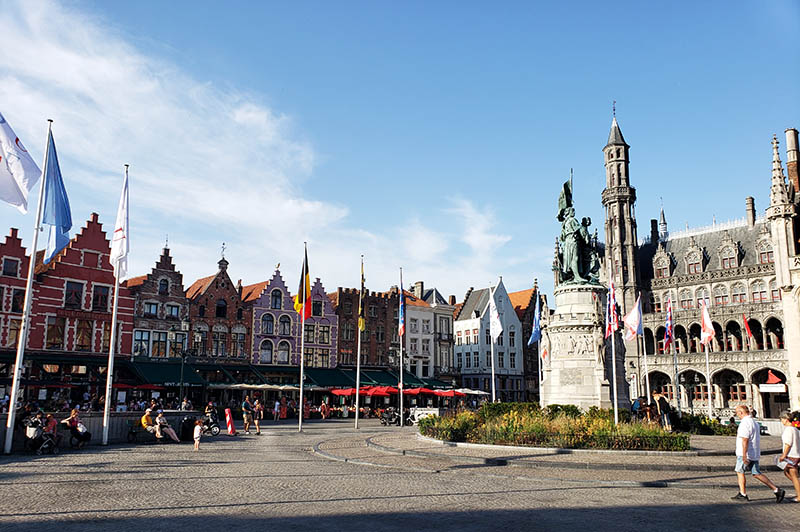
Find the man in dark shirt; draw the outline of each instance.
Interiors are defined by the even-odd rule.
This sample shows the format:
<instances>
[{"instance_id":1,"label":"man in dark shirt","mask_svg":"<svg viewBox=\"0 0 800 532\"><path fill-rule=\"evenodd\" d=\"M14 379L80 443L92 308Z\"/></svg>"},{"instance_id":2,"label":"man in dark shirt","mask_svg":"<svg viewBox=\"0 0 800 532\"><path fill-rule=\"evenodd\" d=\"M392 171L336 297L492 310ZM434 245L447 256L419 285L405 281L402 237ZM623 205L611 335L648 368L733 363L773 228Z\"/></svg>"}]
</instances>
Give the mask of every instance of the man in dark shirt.
<instances>
[{"instance_id":1,"label":"man in dark shirt","mask_svg":"<svg viewBox=\"0 0 800 532\"><path fill-rule=\"evenodd\" d=\"M253 407L251 403L248 395L246 395L242 404L242 411L244 424L244 428L245 434L250 434L249 430L250 426L253 421Z\"/></svg>"}]
</instances>

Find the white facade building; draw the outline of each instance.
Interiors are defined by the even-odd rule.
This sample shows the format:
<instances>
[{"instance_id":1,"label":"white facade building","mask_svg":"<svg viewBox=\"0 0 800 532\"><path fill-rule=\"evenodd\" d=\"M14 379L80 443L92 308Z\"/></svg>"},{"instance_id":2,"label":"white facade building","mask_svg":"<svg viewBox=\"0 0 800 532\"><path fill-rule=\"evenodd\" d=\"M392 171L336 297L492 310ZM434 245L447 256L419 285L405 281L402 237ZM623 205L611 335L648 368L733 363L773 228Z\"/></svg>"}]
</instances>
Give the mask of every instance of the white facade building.
<instances>
[{"instance_id":1,"label":"white facade building","mask_svg":"<svg viewBox=\"0 0 800 532\"><path fill-rule=\"evenodd\" d=\"M454 350L456 371L460 373L462 386L491 392L492 342L490 335L489 316L490 288L476 290L470 289L454 323L455 343ZM495 371L497 398L502 401L524 401L523 370L523 341L521 324L501 279L496 288L494 295L503 328L503 332L494 345Z\"/></svg>"}]
</instances>

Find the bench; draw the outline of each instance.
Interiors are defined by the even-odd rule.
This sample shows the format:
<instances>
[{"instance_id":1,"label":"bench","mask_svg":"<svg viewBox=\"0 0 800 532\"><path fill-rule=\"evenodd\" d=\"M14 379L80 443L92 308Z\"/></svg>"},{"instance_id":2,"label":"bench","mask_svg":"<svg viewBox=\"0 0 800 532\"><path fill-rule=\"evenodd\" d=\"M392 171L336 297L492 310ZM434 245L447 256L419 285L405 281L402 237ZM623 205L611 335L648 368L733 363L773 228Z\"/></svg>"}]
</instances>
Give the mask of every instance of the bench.
<instances>
[{"instance_id":1,"label":"bench","mask_svg":"<svg viewBox=\"0 0 800 532\"><path fill-rule=\"evenodd\" d=\"M157 442L158 440L153 432L151 433L143 428L139 420L127 420L128 431L127 438L128 442L131 443Z\"/></svg>"}]
</instances>

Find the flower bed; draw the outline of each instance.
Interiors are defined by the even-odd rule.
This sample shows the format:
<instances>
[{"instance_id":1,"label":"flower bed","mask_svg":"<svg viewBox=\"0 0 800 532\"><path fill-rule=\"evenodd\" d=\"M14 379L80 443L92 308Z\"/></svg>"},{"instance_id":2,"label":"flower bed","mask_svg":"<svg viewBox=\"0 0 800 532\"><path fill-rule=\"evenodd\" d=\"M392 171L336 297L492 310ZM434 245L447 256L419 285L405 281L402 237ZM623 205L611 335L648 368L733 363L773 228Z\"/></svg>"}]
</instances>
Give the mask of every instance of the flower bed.
<instances>
[{"instance_id":1,"label":"flower bed","mask_svg":"<svg viewBox=\"0 0 800 532\"><path fill-rule=\"evenodd\" d=\"M689 434L670 434L655 423L627 422L614 426L612 411L593 408L585 413L570 405L553 405L543 410L533 403L486 404L480 411L461 411L440 417L432 416L420 421L420 434L447 441L578 449L596 449L684 451L689 449Z\"/></svg>"}]
</instances>

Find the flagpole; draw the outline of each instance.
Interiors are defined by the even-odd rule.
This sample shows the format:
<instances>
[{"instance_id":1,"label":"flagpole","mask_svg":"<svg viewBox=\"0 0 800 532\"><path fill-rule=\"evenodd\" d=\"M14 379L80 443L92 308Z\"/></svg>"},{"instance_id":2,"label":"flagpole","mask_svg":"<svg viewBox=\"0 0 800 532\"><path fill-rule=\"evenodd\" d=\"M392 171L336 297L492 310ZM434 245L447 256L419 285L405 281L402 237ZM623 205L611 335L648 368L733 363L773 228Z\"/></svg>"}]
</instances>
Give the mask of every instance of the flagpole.
<instances>
[{"instance_id":1,"label":"flagpole","mask_svg":"<svg viewBox=\"0 0 800 532\"><path fill-rule=\"evenodd\" d=\"M23 315L17 340L17 351L12 382L12 391L9 401L4 450L4 454L10 454L13 441L13 433L15 422L17 397L20 391L20 378L23 365L26 341L29 330L29 322L33 296L32 285L35 267L37 246L43 208L43 198L45 187L46 168L49 152L51 130L53 120L48 119L48 140L43 160L37 209L37 214L35 219L27 279L26 284Z\"/></svg>"},{"instance_id":2,"label":"flagpole","mask_svg":"<svg viewBox=\"0 0 800 532\"><path fill-rule=\"evenodd\" d=\"M360 390L361 353L362 339L362 332L359 326L357 328L358 332L357 347L356 385L355 410L355 429L359 429L359 412ZM362 311L361 307L364 296L363 292L364 288L364 270L363 253L361 256L361 290L359 294L359 318L360 320Z\"/></svg>"},{"instance_id":3,"label":"flagpole","mask_svg":"<svg viewBox=\"0 0 800 532\"><path fill-rule=\"evenodd\" d=\"M706 378L708 389L708 398L707 402L708 408L708 416L709 420L713 419L712 398L712 387L710 379L710 369L709 358L708 343L704 344L705 353Z\"/></svg>"},{"instance_id":4,"label":"flagpole","mask_svg":"<svg viewBox=\"0 0 800 532\"><path fill-rule=\"evenodd\" d=\"M116 348L116 333L118 313L119 277L119 263L112 265L114 268L114 294L112 308L112 320L110 334L110 344L107 371L107 380L104 407L103 424L102 445L108 445L108 435L110 424L110 410L112 399L113 389L114 359ZM125 164L125 185L127 185L129 164ZM122 237L127 238L127 233ZM125 229L127 232L127 225Z\"/></svg>"},{"instance_id":5,"label":"flagpole","mask_svg":"<svg viewBox=\"0 0 800 532\"><path fill-rule=\"evenodd\" d=\"M495 381L496 377L495 358L495 340L491 332L491 319L492 321L491 310L490 312L490 337L491 369L491 380L492 402L495 403L496 401L496 385ZM490 297L493 302L494 296L494 292L491 287L491 282L489 286L490 292ZM489 309L491 309L491 300Z\"/></svg>"},{"instance_id":6,"label":"flagpole","mask_svg":"<svg viewBox=\"0 0 800 532\"><path fill-rule=\"evenodd\" d=\"M647 404L650 405L650 393L649 372L648 368L646 348L643 337L639 337L639 341L642 349L644 361L644 368L645 376L644 380L645 390L645 394L647 397ZM640 379L640 386L642 384Z\"/></svg>"},{"instance_id":7,"label":"flagpole","mask_svg":"<svg viewBox=\"0 0 800 532\"><path fill-rule=\"evenodd\" d=\"M677 409L679 418L682 416L681 399L681 395L679 387L678 376L678 361L676 347L676 339L674 335L674 325L672 325L673 331L671 331L671 350L673 355L674 375L674 387L676 398Z\"/></svg>"},{"instance_id":8,"label":"flagpole","mask_svg":"<svg viewBox=\"0 0 800 532\"><path fill-rule=\"evenodd\" d=\"M298 432L302 432L303 416L305 411L304 398L304 336L305 315L306 293L307 289L306 284L306 280L308 275L307 266L307 243L304 241L304 260L302 270L302 280L301 309L301 326L300 330L301 338L300 361L300 375L299 410Z\"/></svg>"},{"instance_id":9,"label":"flagpole","mask_svg":"<svg viewBox=\"0 0 800 532\"><path fill-rule=\"evenodd\" d=\"M399 413L400 427L404 427L404 412L403 408L404 390L404 369L403 346L406 335L405 336L405 330L400 342L400 353L399 360L400 364L399 375ZM400 269L400 295L401 301L404 296L403 292L402 271L402 266ZM403 315L405 312L405 307L403 310ZM403 320L405 321L405 316L403 316Z\"/></svg>"}]
</instances>

